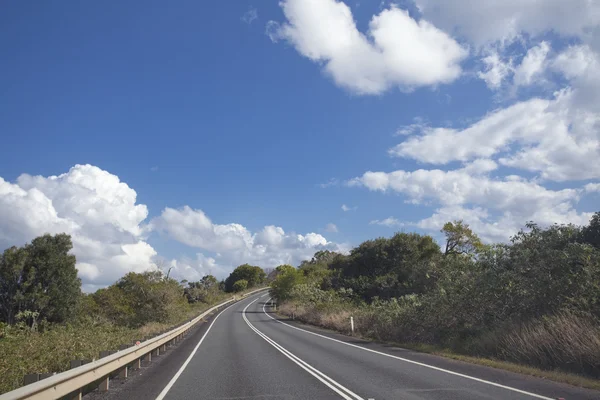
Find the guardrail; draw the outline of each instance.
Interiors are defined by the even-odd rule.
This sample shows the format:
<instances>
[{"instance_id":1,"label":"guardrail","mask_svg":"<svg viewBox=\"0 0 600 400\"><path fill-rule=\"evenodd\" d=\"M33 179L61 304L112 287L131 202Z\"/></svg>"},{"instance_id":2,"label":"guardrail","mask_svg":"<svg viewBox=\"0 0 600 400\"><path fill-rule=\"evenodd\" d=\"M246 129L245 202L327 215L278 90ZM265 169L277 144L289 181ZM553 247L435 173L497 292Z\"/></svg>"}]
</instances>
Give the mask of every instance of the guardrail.
<instances>
[{"instance_id":1,"label":"guardrail","mask_svg":"<svg viewBox=\"0 0 600 400\"><path fill-rule=\"evenodd\" d=\"M267 288L262 288L247 293L238 298L234 297L209 309L190 321L164 334L86 364L22 387L13 391L0 395L0 400L20 400L24 399L33 400L38 399L42 400L55 399L67 396L73 399L82 399L82 388L99 380L99 391L108 391L110 384L110 375L116 372L122 377L127 378L128 367L140 368L142 359L148 357L151 361L151 357L165 351L167 346L182 339L184 334L210 313L223 306L244 298Z\"/></svg>"}]
</instances>

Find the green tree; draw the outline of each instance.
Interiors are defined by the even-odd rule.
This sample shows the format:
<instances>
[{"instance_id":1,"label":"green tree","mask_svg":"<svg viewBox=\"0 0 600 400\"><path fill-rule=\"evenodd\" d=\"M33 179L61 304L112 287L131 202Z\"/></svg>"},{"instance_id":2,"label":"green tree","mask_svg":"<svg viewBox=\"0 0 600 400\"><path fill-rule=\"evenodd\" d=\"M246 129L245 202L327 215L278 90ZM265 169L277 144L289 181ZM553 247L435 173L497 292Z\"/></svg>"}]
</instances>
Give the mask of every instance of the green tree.
<instances>
[{"instance_id":1,"label":"green tree","mask_svg":"<svg viewBox=\"0 0 600 400\"><path fill-rule=\"evenodd\" d=\"M246 280L248 283L248 288L256 286L263 283L266 278L266 274L263 269L257 266L252 266L248 264L243 264L234 269L229 276L225 281L225 290L228 292L232 292L234 283L239 280Z\"/></svg>"},{"instance_id":2,"label":"green tree","mask_svg":"<svg viewBox=\"0 0 600 400\"><path fill-rule=\"evenodd\" d=\"M13 325L16 321L16 315L23 310L24 304L23 282L24 278L23 274L27 261L27 253L24 248L12 247L4 251L0 259L0 321Z\"/></svg>"},{"instance_id":3,"label":"green tree","mask_svg":"<svg viewBox=\"0 0 600 400\"><path fill-rule=\"evenodd\" d=\"M347 257L337 256L329 266L332 271L332 275L330 279L332 288L337 289L345 288L350 289L364 300L369 301L374 297L385 299L403 296L407 294L422 293L434 286L436 277L437 263L441 255L439 247L432 237L412 233L398 233L389 239L380 238L363 242L357 247L353 249ZM327 289L326 284L321 287Z\"/></svg>"},{"instance_id":4,"label":"green tree","mask_svg":"<svg viewBox=\"0 0 600 400\"><path fill-rule=\"evenodd\" d=\"M451 222L447 222L441 231L446 237L446 243L444 255L460 255L464 254L469 255L473 255L484 249L484 245L479 238L470 228L468 224L464 224L462 220Z\"/></svg>"},{"instance_id":5,"label":"green tree","mask_svg":"<svg viewBox=\"0 0 600 400\"><path fill-rule=\"evenodd\" d=\"M150 271L142 273L128 273L113 285L98 291L93 295L95 300L104 315L117 324L134 327L138 327L151 322L161 322L165 323L173 320L187 310L187 302L181 287L176 280L167 278L161 271Z\"/></svg>"},{"instance_id":6,"label":"green tree","mask_svg":"<svg viewBox=\"0 0 600 400\"><path fill-rule=\"evenodd\" d=\"M289 298L294 287L305 282L304 276L301 271L288 265L283 265L280 272L271 284L270 294L278 300L283 302Z\"/></svg>"},{"instance_id":7,"label":"green tree","mask_svg":"<svg viewBox=\"0 0 600 400\"><path fill-rule=\"evenodd\" d=\"M246 290L248 287L248 281L243 279L236 281L233 285L233 291L236 292L240 292Z\"/></svg>"},{"instance_id":8,"label":"green tree","mask_svg":"<svg viewBox=\"0 0 600 400\"><path fill-rule=\"evenodd\" d=\"M0 262L0 287L2 291L0 298L3 319L13 324L17 314L26 311L40 319L50 322L64 322L71 317L81 295L81 283L77 273L75 256L68 253L73 248L70 236L66 234L47 235L35 239L21 249L14 247L5 251Z\"/></svg>"},{"instance_id":9,"label":"green tree","mask_svg":"<svg viewBox=\"0 0 600 400\"><path fill-rule=\"evenodd\" d=\"M580 237L582 242L589 244L593 246L597 249L600 249L600 212L596 212L591 219L588 226L583 227Z\"/></svg>"}]
</instances>

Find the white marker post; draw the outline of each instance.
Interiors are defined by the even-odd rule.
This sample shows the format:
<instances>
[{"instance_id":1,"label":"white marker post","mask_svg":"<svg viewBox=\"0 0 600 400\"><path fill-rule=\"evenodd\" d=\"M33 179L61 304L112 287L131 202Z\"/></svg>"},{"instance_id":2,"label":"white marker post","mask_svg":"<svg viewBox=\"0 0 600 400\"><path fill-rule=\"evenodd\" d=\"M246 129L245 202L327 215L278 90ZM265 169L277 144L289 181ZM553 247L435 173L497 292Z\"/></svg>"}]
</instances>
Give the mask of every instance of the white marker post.
<instances>
[{"instance_id":1,"label":"white marker post","mask_svg":"<svg viewBox=\"0 0 600 400\"><path fill-rule=\"evenodd\" d=\"M352 316L351 315L350 320L352 334L354 334L354 321Z\"/></svg>"}]
</instances>

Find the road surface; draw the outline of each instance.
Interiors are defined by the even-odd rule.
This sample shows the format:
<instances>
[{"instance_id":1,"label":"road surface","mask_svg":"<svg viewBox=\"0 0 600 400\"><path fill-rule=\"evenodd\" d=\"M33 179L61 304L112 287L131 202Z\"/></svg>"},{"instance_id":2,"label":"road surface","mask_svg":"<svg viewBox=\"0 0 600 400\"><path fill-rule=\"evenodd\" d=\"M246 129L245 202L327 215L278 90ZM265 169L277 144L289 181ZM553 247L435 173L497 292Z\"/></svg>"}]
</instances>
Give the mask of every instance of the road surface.
<instances>
[{"instance_id":1,"label":"road surface","mask_svg":"<svg viewBox=\"0 0 600 400\"><path fill-rule=\"evenodd\" d=\"M135 382L137 378L104 396L115 399L124 398L180 400L195 399L323 399L379 400L388 399L411 400L522 400L545 399L585 400L600 399L600 392L582 389L485 367L460 362L392 347L375 344L276 319L268 306L268 295L260 293L227 308L187 339L181 349L176 349L172 356L165 356L163 364L151 367Z\"/></svg>"}]
</instances>

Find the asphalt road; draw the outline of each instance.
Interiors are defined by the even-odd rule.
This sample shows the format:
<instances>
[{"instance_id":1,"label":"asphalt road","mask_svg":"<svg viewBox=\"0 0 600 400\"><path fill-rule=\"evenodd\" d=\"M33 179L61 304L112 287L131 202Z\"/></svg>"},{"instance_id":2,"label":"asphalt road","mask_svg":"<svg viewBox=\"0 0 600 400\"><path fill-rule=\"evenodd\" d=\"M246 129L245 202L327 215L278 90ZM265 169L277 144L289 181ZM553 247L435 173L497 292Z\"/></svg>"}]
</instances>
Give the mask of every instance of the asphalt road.
<instances>
[{"instance_id":1,"label":"asphalt road","mask_svg":"<svg viewBox=\"0 0 600 400\"><path fill-rule=\"evenodd\" d=\"M260 293L233 305L219 314L185 341L182 346L165 357L164 365L157 364L113 393L106 393L108 398L185 400L192 399L339 399L460 400L530 400L535 399L600 400L600 392L582 389L503 371L363 341L286 321L275 319L266 303L268 295Z\"/></svg>"}]
</instances>

